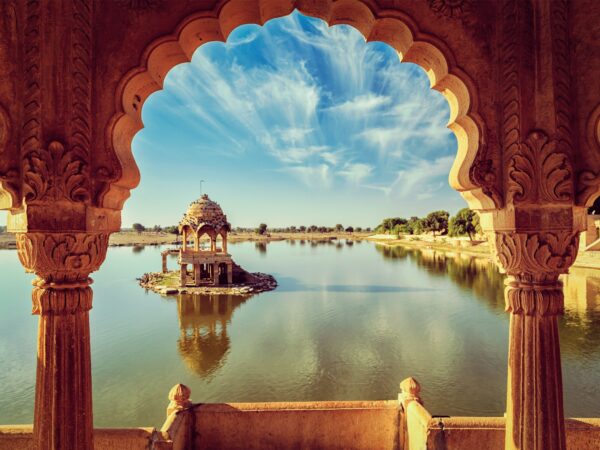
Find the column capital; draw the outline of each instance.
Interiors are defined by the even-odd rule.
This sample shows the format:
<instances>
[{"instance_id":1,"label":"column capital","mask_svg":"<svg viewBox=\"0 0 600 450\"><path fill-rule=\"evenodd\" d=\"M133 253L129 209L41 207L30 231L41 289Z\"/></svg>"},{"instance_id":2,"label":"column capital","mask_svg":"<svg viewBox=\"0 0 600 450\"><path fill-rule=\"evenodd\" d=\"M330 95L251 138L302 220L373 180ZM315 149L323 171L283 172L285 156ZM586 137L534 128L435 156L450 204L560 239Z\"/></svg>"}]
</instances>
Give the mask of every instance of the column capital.
<instances>
[{"instance_id":1,"label":"column capital","mask_svg":"<svg viewBox=\"0 0 600 450\"><path fill-rule=\"evenodd\" d=\"M559 275L566 273L574 261L577 255L579 240L579 231L553 231L524 232L514 231L499 231L493 232L490 240L496 261L503 270L508 275L516 282L529 284L533 287L541 287L547 283L552 283L557 280Z\"/></svg>"},{"instance_id":2,"label":"column capital","mask_svg":"<svg viewBox=\"0 0 600 450\"><path fill-rule=\"evenodd\" d=\"M36 287L51 289L70 289L87 287L90 283L89 274L99 269L106 256L109 237L108 233L64 232L32 232L28 233L17 233L16 237L18 254L20 261L27 271L35 273L40 278L36 283Z\"/></svg>"}]
</instances>

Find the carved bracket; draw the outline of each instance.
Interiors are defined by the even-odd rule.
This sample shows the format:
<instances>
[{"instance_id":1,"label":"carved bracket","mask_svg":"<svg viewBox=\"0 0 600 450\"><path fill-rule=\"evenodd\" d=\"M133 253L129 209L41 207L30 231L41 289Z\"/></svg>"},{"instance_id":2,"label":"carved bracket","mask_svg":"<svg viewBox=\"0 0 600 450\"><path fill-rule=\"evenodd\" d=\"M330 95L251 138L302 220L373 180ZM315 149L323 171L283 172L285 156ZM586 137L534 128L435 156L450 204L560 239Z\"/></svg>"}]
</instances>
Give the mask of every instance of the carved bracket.
<instances>
[{"instance_id":1,"label":"carved bracket","mask_svg":"<svg viewBox=\"0 0 600 450\"><path fill-rule=\"evenodd\" d=\"M508 168L508 181L507 190L508 196L515 204L528 203L561 203L570 202L573 198L573 172L569 155L558 148L558 140L550 140L544 132L536 130L529 134L525 141L518 144L518 150L510 158Z\"/></svg>"}]
</instances>

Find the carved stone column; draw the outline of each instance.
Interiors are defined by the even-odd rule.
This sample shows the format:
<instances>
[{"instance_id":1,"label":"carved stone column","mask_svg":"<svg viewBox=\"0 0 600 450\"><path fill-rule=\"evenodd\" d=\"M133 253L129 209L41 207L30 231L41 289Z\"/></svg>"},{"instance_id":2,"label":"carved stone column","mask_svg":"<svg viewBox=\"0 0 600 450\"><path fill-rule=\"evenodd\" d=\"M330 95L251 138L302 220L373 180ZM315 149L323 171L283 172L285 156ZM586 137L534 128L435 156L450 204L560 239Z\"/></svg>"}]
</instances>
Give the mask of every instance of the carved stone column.
<instances>
[{"instance_id":1,"label":"carved stone column","mask_svg":"<svg viewBox=\"0 0 600 450\"><path fill-rule=\"evenodd\" d=\"M499 232L495 234L495 245L498 262L507 274L505 294L506 310L510 316L507 392L506 449L533 450L561 450L566 448L564 422L560 346L557 320L563 312L563 290L559 275L567 272L576 257L578 246L578 233L562 231L533 233Z\"/></svg>"},{"instance_id":2,"label":"carved stone column","mask_svg":"<svg viewBox=\"0 0 600 450\"><path fill-rule=\"evenodd\" d=\"M18 255L24 267L37 275L32 293L33 313L40 315L38 333L38 355L34 420L34 437L36 450L72 450L93 449L93 431L89 312L92 306L92 294L90 273L98 269L105 258L108 242L108 233L91 234L85 233L17 233Z\"/></svg>"}]
</instances>

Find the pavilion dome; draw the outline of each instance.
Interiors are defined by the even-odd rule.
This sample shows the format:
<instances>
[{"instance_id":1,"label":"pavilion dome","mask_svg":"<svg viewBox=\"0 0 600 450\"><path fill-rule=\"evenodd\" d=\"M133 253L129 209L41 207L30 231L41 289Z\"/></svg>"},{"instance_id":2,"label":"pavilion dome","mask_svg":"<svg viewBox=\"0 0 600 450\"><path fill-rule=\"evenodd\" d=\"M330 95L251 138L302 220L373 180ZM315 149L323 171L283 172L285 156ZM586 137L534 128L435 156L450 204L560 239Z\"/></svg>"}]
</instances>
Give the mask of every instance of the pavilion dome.
<instances>
[{"instance_id":1,"label":"pavilion dome","mask_svg":"<svg viewBox=\"0 0 600 450\"><path fill-rule=\"evenodd\" d=\"M201 198L191 203L179 225L180 229L186 225L190 226L194 231L205 225L213 228L218 231L223 229L228 230L229 226L227 218L219 204L210 199L205 193Z\"/></svg>"}]
</instances>

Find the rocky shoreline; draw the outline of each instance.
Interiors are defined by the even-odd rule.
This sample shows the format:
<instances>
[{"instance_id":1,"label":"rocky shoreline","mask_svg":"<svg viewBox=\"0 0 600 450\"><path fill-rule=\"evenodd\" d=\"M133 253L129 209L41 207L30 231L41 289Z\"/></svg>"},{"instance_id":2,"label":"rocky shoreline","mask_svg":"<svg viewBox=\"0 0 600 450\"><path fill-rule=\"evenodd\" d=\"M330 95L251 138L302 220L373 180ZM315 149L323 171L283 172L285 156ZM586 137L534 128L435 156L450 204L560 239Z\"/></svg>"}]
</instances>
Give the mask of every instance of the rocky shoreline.
<instances>
[{"instance_id":1,"label":"rocky shoreline","mask_svg":"<svg viewBox=\"0 0 600 450\"><path fill-rule=\"evenodd\" d=\"M157 272L145 273L138 279L140 286L147 290L150 290L161 295L196 294L242 295L250 295L273 290L278 286L276 279L271 275L263 273L248 273L247 281L243 283L238 283L227 286L213 286L209 285L197 287L180 287L173 284L179 282L179 271L172 271L165 273Z\"/></svg>"}]
</instances>

